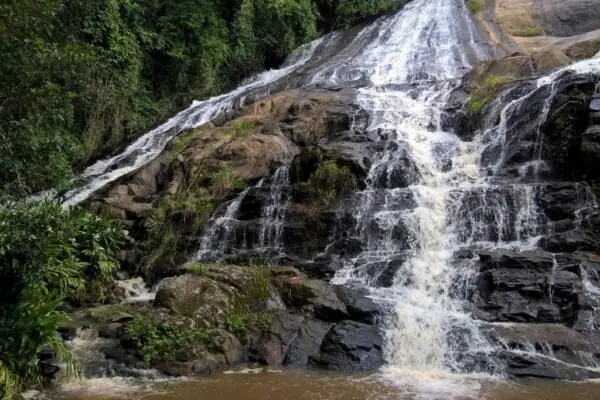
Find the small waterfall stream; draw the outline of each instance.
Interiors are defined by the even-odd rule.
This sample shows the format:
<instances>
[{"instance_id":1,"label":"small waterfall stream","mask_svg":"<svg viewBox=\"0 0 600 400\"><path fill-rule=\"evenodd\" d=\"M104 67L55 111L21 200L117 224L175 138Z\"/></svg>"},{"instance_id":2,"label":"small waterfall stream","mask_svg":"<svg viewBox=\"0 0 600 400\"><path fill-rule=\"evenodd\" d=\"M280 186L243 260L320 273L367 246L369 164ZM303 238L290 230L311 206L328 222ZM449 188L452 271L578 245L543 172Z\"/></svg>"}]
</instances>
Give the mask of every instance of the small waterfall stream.
<instances>
[{"instance_id":1,"label":"small waterfall stream","mask_svg":"<svg viewBox=\"0 0 600 400\"><path fill-rule=\"evenodd\" d=\"M195 258L199 260L216 260L227 255L251 251L253 256L260 256L282 252L282 229L289 199L290 190L289 167L284 165L276 169L273 174L262 179L253 187L249 187L243 191L233 200L229 204L222 215L216 215L208 222L201 239L200 246ZM260 206L261 212L259 220L249 224L238 219L241 207L249 192L254 192L261 197ZM251 231L247 228L256 228L256 232Z\"/></svg>"}]
</instances>

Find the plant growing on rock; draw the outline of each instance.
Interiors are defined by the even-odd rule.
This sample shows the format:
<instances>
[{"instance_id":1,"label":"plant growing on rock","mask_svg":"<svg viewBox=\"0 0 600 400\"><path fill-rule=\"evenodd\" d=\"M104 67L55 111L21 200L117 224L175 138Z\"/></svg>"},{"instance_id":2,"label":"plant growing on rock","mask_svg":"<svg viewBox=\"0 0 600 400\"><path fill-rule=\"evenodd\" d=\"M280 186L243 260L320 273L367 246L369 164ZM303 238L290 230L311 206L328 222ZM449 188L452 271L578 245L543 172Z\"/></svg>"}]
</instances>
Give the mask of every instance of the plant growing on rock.
<instances>
[{"instance_id":1,"label":"plant growing on rock","mask_svg":"<svg viewBox=\"0 0 600 400\"><path fill-rule=\"evenodd\" d=\"M254 130L258 125L258 122L254 120L240 119L232 121L231 125L235 133L235 137L247 137L253 129Z\"/></svg>"},{"instance_id":2,"label":"plant growing on rock","mask_svg":"<svg viewBox=\"0 0 600 400\"><path fill-rule=\"evenodd\" d=\"M469 91L470 95L466 103L468 115L473 115L481 111L488 103L492 101L501 89L503 85L513 80L511 77L505 76L499 76L491 74L484 77L481 83L474 83L469 86Z\"/></svg>"},{"instance_id":3,"label":"plant growing on rock","mask_svg":"<svg viewBox=\"0 0 600 400\"><path fill-rule=\"evenodd\" d=\"M484 0L468 0L467 2L467 6L469 10L472 14L476 14L477 13L482 9Z\"/></svg>"},{"instance_id":4,"label":"plant growing on rock","mask_svg":"<svg viewBox=\"0 0 600 400\"><path fill-rule=\"evenodd\" d=\"M523 28L518 31L514 34L515 36L528 37L533 37L541 35L543 33L542 29L535 25L530 25L528 26Z\"/></svg>"},{"instance_id":5,"label":"plant growing on rock","mask_svg":"<svg viewBox=\"0 0 600 400\"><path fill-rule=\"evenodd\" d=\"M320 207L328 207L334 204L338 199L351 193L357 189L357 181L356 177L347 166L339 166L334 160L328 160L321 163L317 169L310 177L308 181L298 184L296 189L306 193L311 202Z\"/></svg>"},{"instance_id":6,"label":"plant growing on rock","mask_svg":"<svg viewBox=\"0 0 600 400\"><path fill-rule=\"evenodd\" d=\"M134 320L127 325L123 339L124 343L131 346L139 352L144 361L150 364L157 361L174 360L186 360L193 354L202 349L209 343L210 335L206 330L187 326L168 321L163 320L159 317L144 313L136 316Z\"/></svg>"},{"instance_id":7,"label":"plant growing on rock","mask_svg":"<svg viewBox=\"0 0 600 400\"><path fill-rule=\"evenodd\" d=\"M230 164L226 164L211 177L211 181L210 192L214 198L221 198L225 197L233 191L245 188L247 184L244 180L234 175Z\"/></svg>"}]
</instances>

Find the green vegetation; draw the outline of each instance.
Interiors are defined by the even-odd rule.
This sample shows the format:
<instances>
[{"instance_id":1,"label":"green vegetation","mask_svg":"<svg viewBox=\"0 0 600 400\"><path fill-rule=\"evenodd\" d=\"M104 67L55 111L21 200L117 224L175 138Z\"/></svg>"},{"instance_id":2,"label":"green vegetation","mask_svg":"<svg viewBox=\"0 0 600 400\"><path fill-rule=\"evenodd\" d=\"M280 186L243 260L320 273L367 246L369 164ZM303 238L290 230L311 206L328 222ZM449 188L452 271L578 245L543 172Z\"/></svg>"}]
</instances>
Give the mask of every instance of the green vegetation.
<instances>
[{"instance_id":1,"label":"green vegetation","mask_svg":"<svg viewBox=\"0 0 600 400\"><path fill-rule=\"evenodd\" d=\"M168 321L164 321L157 317L150 314L143 313L136 316L134 320L128 324L126 330L123 340L128 343L140 353L145 362L150 363L163 360L186 360L200 348L204 347L209 341L210 337L208 332L204 329L194 328Z\"/></svg>"},{"instance_id":2,"label":"green vegetation","mask_svg":"<svg viewBox=\"0 0 600 400\"><path fill-rule=\"evenodd\" d=\"M332 205L341 197L351 193L357 188L357 181L356 177L347 166L339 166L335 161L329 160L321 163L317 170L311 176L308 181L297 185L297 189L306 193L310 201L319 206L323 207L327 207Z\"/></svg>"},{"instance_id":3,"label":"green vegetation","mask_svg":"<svg viewBox=\"0 0 600 400\"><path fill-rule=\"evenodd\" d=\"M479 12L482 8L485 0L468 0L467 2L467 6L469 10L472 14L475 14Z\"/></svg>"},{"instance_id":4,"label":"green vegetation","mask_svg":"<svg viewBox=\"0 0 600 400\"><path fill-rule=\"evenodd\" d=\"M520 30L514 34L515 36L528 37L532 37L541 35L544 32L538 26L534 25L530 25Z\"/></svg>"},{"instance_id":5,"label":"green vegetation","mask_svg":"<svg viewBox=\"0 0 600 400\"><path fill-rule=\"evenodd\" d=\"M246 137L253 130L258 126L258 122L253 120L241 119L237 119L232 122L231 125L235 133L235 137Z\"/></svg>"},{"instance_id":6,"label":"green vegetation","mask_svg":"<svg viewBox=\"0 0 600 400\"><path fill-rule=\"evenodd\" d=\"M510 77L493 75L490 74L485 77L480 84L473 84L469 86L470 96L466 103L467 107L467 111L471 116L479 112L490 102L495 98L502 86L513 80Z\"/></svg>"},{"instance_id":7,"label":"green vegetation","mask_svg":"<svg viewBox=\"0 0 600 400\"><path fill-rule=\"evenodd\" d=\"M271 295L270 274L269 269L255 265L247 266L253 270L253 275L251 280L245 288L242 296L237 299L234 306L234 310L227 315L226 325L228 330L241 340L245 340L250 333L263 331L272 323L272 313L265 311L266 307L265 304Z\"/></svg>"},{"instance_id":8,"label":"green vegetation","mask_svg":"<svg viewBox=\"0 0 600 400\"><path fill-rule=\"evenodd\" d=\"M214 198L224 198L233 191L243 189L247 186L247 183L239 177L233 175L231 164L227 164L212 176L210 190Z\"/></svg>"},{"instance_id":9,"label":"green vegetation","mask_svg":"<svg viewBox=\"0 0 600 400\"><path fill-rule=\"evenodd\" d=\"M75 173L96 158L116 149L125 141L143 132L194 100L208 97L232 88L243 78L262 69L276 67L294 49L316 37L319 33L394 9L399 3L395 0L160 0L149 2L138 0L7 0L0 4L0 98L0 190L18 194L27 194L65 182Z\"/></svg>"},{"instance_id":10,"label":"green vegetation","mask_svg":"<svg viewBox=\"0 0 600 400\"><path fill-rule=\"evenodd\" d=\"M107 300L106 288L117 265L115 255L120 245L127 240L127 235L119 224L109 220L91 215L79 208L63 209L54 203L4 203L0 207L0 389L6 398L12 398L24 384L39 381L37 356L42 347L49 345L55 349L64 361L69 361L69 356L56 329L64 322L63 314L56 309L66 299L76 303Z\"/></svg>"},{"instance_id":11,"label":"green vegetation","mask_svg":"<svg viewBox=\"0 0 600 400\"><path fill-rule=\"evenodd\" d=\"M177 157L180 154L186 149L187 149L196 137L196 133L193 131L180 135L174 139L174 144L170 150L166 160L167 164L171 164Z\"/></svg>"}]
</instances>

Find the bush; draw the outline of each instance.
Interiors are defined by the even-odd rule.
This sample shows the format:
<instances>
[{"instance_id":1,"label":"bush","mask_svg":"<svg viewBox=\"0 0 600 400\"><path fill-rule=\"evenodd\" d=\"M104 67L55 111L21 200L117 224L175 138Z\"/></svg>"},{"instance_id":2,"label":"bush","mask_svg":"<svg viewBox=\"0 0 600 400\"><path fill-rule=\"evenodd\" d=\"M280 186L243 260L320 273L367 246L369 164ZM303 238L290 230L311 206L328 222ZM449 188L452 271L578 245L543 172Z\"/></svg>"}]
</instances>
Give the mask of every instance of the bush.
<instances>
[{"instance_id":1,"label":"bush","mask_svg":"<svg viewBox=\"0 0 600 400\"><path fill-rule=\"evenodd\" d=\"M127 238L127 234L117 222L91 215L80 208L63 209L58 205L47 202L30 202L26 203L6 202L0 206L0 386L4 386L5 397L10 398L24 383L39 380L37 354L43 346L50 345L58 350L63 359L68 360L68 355L56 330L63 320L63 314L55 310L65 298L77 302L88 298L90 287L105 287L118 265L114 255ZM96 293L101 301L106 293Z\"/></svg>"},{"instance_id":2,"label":"bush","mask_svg":"<svg viewBox=\"0 0 600 400\"><path fill-rule=\"evenodd\" d=\"M244 189L247 185L245 181L238 177L233 175L233 171L230 164L227 164L211 176L211 182L210 191L214 199L215 198L220 199L225 197L235 190Z\"/></svg>"},{"instance_id":3,"label":"bush","mask_svg":"<svg viewBox=\"0 0 600 400\"><path fill-rule=\"evenodd\" d=\"M297 189L307 192L309 199L313 202L322 207L329 207L341 197L348 195L357 189L357 181L356 177L347 166L338 166L335 161L329 160L320 164L318 168L311 176L307 182L301 183Z\"/></svg>"},{"instance_id":4,"label":"bush","mask_svg":"<svg viewBox=\"0 0 600 400\"><path fill-rule=\"evenodd\" d=\"M483 6L483 2L486 0L468 0L467 2L467 6L470 12L474 14L478 13L482 8Z\"/></svg>"},{"instance_id":5,"label":"bush","mask_svg":"<svg viewBox=\"0 0 600 400\"><path fill-rule=\"evenodd\" d=\"M128 324L123 339L139 351L145 362L150 363L165 360L172 360L185 361L200 348L207 344L210 338L208 332L202 329L183 326L168 321L164 321L150 314L141 314L136 316L134 320Z\"/></svg>"},{"instance_id":6,"label":"bush","mask_svg":"<svg viewBox=\"0 0 600 400\"><path fill-rule=\"evenodd\" d=\"M518 31L514 34L515 36L528 37L532 37L541 35L544 32L538 26L534 25L530 25Z\"/></svg>"},{"instance_id":7,"label":"bush","mask_svg":"<svg viewBox=\"0 0 600 400\"><path fill-rule=\"evenodd\" d=\"M512 78L504 76L490 75L485 76L480 84L474 84L469 87L470 96L467 101L467 111L471 116L479 112L490 102L494 99L503 85L511 81Z\"/></svg>"},{"instance_id":8,"label":"bush","mask_svg":"<svg viewBox=\"0 0 600 400\"><path fill-rule=\"evenodd\" d=\"M235 137L244 137L248 136L250 132L258 126L258 122L253 120L239 119L232 122L231 125L235 133Z\"/></svg>"}]
</instances>

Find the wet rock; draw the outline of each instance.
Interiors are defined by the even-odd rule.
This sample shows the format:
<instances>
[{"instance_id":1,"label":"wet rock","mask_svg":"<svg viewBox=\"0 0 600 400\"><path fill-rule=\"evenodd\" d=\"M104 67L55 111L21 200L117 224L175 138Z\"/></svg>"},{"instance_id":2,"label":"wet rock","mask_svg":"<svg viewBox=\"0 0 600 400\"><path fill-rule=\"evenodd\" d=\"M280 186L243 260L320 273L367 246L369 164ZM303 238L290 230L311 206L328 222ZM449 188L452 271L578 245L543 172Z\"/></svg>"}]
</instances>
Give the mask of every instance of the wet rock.
<instances>
[{"instance_id":1,"label":"wet rock","mask_svg":"<svg viewBox=\"0 0 600 400\"><path fill-rule=\"evenodd\" d=\"M345 305L352 319L367 324L375 324L376 322L382 314L382 308L373 299L369 298L369 290L363 287L352 287L344 285L339 285L334 288L339 298Z\"/></svg>"},{"instance_id":2,"label":"wet rock","mask_svg":"<svg viewBox=\"0 0 600 400\"><path fill-rule=\"evenodd\" d=\"M286 280L279 279L280 292L284 300L289 305L295 307L302 307L308 305L312 306L315 316L321 320L334 322L348 318L349 314L344 303L339 299L333 286L324 281L311 279L302 279L301 276Z\"/></svg>"},{"instance_id":3,"label":"wet rock","mask_svg":"<svg viewBox=\"0 0 600 400\"><path fill-rule=\"evenodd\" d=\"M536 322L569 322L574 316L575 311L578 307L578 295L584 290L575 257L567 255L554 255L540 251L515 252L499 250L497 251L480 251L480 272L475 280L474 313L478 318L489 321Z\"/></svg>"},{"instance_id":4,"label":"wet rock","mask_svg":"<svg viewBox=\"0 0 600 400\"><path fill-rule=\"evenodd\" d=\"M507 371L510 376L517 378L523 378L528 377L550 379L559 379L573 381L579 381L591 379L596 379L600 377L600 373L595 371L574 365L570 365L554 359L534 354L527 354L511 352L505 352L500 356L507 360Z\"/></svg>"},{"instance_id":5,"label":"wet rock","mask_svg":"<svg viewBox=\"0 0 600 400\"><path fill-rule=\"evenodd\" d=\"M286 365L294 367L303 367L307 365L310 358L318 355L323 340L328 332L334 325L334 324L310 318L306 318L301 324L296 341L294 343L291 347L286 357L285 362Z\"/></svg>"},{"instance_id":6,"label":"wet rock","mask_svg":"<svg viewBox=\"0 0 600 400\"><path fill-rule=\"evenodd\" d=\"M420 179L420 173L416 164L412 158L410 149L407 144L393 144L398 147L394 151L392 160L383 163L376 167L374 174L376 177L372 183L375 187L389 189L405 188L419 181Z\"/></svg>"},{"instance_id":7,"label":"wet rock","mask_svg":"<svg viewBox=\"0 0 600 400\"><path fill-rule=\"evenodd\" d=\"M43 347L38 354L38 361L39 372L41 377L46 380L53 380L61 369L60 364L58 360L56 350L50 347Z\"/></svg>"},{"instance_id":8,"label":"wet rock","mask_svg":"<svg viewBox=\"0 0 600 400\"><path fill-rule=\"evenodd\" d=\"M383 364L382 347L383 340L381 335L377 328L369 325L354 321L343 321L334 326L326 335L320 349L319 355L311 358L311 364L317 367L333 371L356 372L368 372L377 370Z\"/></svg>"},{"instance_id":9,"label":"wet rock","mask_svg":"<svg viewBox=\"0 0 600 400\"><path fill-rule=\"evenodd\" d=\"M114 339L120 337L122 333L122 329L123 325L120 323L111 323L100 328L98 332L99 336L105 338Z\"/></svg>"},{"instance_id":10,"label":"wet rock","mask_svg":"<svg viewBox=\"0 0 600 400\"><path fill-rule=\"evenodd\" d=\"M574 252L578 250L589 251L594 251L600 249L600 242L595 234L589 231L583 230L570 230L558 234L542 238L539 243L539 246L543 249L550 252Z\"/></svg>"},{"instance_id":11,"label":"wet rock","mask_svg":"<svg viewBox=\"0 0 600 400\"><path fill-rule=\"evenodd\" d=\"M600 336L596 333L589 335L585 335L561 325L553 324L498 324L490 327L490 334L493 340L498 341L506 350L503 355L508 359L508 372L512 375L518 377L527 376L545 378L575 380L587 379L591 371L585 368L592 368L600 359Z\"/></svg>"},{"instance_id":12,"label":"wet rock","mask_svg":"<svg viewBox=\"0 0 600 400\"><path fill-rule=\"evenodd\" d=\"M267 365L279 366L283 364L288 353L296 341L298 337L301 325L304 320L304 316L285 312L275 312L272 322L268 330L259 337L254 339L249 346L248 354L249 360L263 363Z\"/></svg>"},{"instance_id":13,"label":"wet rock","mask_svg":"<svg viewBox=\"0 0 600 400\"><path fill-rule=\"evenodd\" d=\"M64 341L69 341L74 339L77 335L77 331L76 327L72 326L68 326L66 327L62 327L58 329L58 331Z\"/></svg>"}]
</instances>

